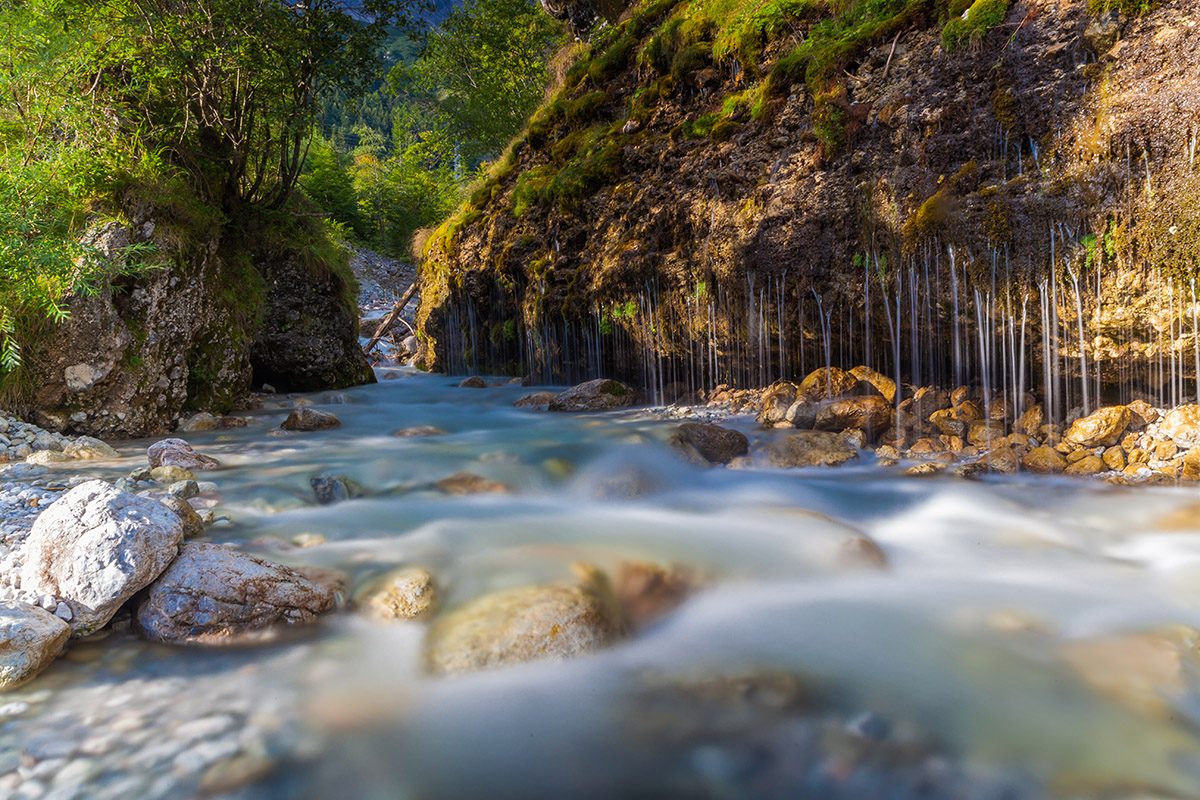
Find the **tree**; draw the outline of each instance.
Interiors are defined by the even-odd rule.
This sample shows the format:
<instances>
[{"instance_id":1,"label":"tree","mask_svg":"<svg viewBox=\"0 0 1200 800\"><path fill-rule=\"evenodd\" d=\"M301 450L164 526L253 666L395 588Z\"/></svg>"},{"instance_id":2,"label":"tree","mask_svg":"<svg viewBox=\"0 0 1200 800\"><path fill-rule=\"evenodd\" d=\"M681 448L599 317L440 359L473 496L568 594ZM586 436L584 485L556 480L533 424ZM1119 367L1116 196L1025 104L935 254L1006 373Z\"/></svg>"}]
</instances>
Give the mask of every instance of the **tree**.
<instances>
[{"instance_id":1,"label":"tree","mask_svg":"<svg viewBox=\"0 0 1200 800\"><path fill-rule=\"evenodd\" d=\"M377 52L394 25L408 26L421 0L363 0L357 3L322 0L77 0L74 24L93 25L105 38L98 63L97 90L124 115L128 126L152 146L164 148L173 162L187 169L201 194L232 212L244 203L279 209L286 203L300 176L313 124L319 114L319 97L334 90L351 97L367 89L378 73Z\"/></svg>"},{"instance_id":2,"label":"tree","mask_svg":"<svg viewBox=\"0 0 1200 800\"><path fill-rule=\"evenodd\" d=\"M525 0L465 0L464 4L450 13L445 22L430 34L422 59L410 70L398 69L390 79L397 89L424 92L424 102L431 103L448 120L449 128L458 139L460 155L471 165L498 154L507 142L522 128L543 97L547 81L546 60L563 39L562 25L545 14L536 3Z\"/></svg>"}]
</instances>

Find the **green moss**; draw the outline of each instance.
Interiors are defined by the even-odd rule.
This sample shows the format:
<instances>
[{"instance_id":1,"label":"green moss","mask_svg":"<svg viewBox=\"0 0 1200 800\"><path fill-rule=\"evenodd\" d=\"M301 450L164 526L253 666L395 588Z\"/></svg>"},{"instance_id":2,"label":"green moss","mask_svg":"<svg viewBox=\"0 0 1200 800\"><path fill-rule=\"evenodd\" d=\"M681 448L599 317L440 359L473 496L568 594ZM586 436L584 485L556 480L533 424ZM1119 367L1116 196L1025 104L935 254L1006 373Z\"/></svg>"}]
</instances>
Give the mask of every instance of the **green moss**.
<instances>
[{"instance_id":1,"label":"green moss","mask_svg":"<svg viewBox=\"0 0 1200 800\"><path fill-rule=\"evenodd\" d=\"M549 167L538 167L523 173L518 180L512 194L511 203L514 216L519 217L529 208L541 202L545 189L548 184L553 173Z\"/></svg>"},{"instance_id":2,"label":"green moss","mask_svg":"<svg viewBox=\"0 0 1200 800\"><path fill-rule=\"evenodd\" d=\"M684 82L692 73L702 69L710 63L711 57L711 44L699 42L685 47L675 54L671 64L670 74L673 80L678 83Z\"/></svg>"},{"instance_id":3,"label":"green moss","mask_svg":"<svg viewBox=\"0 0 1200 800\"><path fill-rule=\"evenodd\" d=\"M1089 0L1088 9L1094 15L1110 11L1114 11L1131 16L1140 16L1153 10L1160 4L1162 0Z\"/></svg>"},{"instance_id":4,"label":"green moss","mask_svg":"<svg viewBox=\"0 0 1200 800\"><path fill-rule=\"evenodd\" d=\"M566 113L567 119L574 125L579 125L589 122L595 118L599 109L611 99L606 92L597 90L583 95L571 103Z\"/></svg>"},{"instance_id":5,"label":"green moss","mask_svg":"<svg viewBox=\"0 0 1200 800\"><path fill-rule=\"evenodd\" d=\"M729 140L739 127L739 123L728 119L722 119L713 125L709 133L709 137L715 142L724 142Z\"/></svg>"},{"instance_id":6,"label":"green moss","mask_svg":"<svg viewBox=\"0 0 1200 800\"><path fill-rule=\"evenodd\" d=\"M714 125L718 122L720 118L718 113L714 112L691 119L687 120L682 124L681 131L683 137L689 139L698 139L708 137Z\"/></svg>"},{"instance_id":7,"label":"green moss","mask_svg":"<svg viewBox=\"0 0 1200 800\"><path fill-rule=\"evenodd\" d=\"M638 37L631 32L627 32L615 42L599 57L593 60L587 67L587 75L594 85L598 87L604 85L626 69L638 43Z\"/></svg>"},{"instance_id":8,"label":"green moss","mask_svg":"<svg viewBox=\"0 0 1200 800\"><path fill-rule=\"evenodd\" d=\"M1010 0L975 0L966 11L966 17L955 16L946 23L942 33L942 47L947 52L953 52L968 43L977 44L990 29L1003 22L1009 9Z\"/></svg>"}]
</instances>

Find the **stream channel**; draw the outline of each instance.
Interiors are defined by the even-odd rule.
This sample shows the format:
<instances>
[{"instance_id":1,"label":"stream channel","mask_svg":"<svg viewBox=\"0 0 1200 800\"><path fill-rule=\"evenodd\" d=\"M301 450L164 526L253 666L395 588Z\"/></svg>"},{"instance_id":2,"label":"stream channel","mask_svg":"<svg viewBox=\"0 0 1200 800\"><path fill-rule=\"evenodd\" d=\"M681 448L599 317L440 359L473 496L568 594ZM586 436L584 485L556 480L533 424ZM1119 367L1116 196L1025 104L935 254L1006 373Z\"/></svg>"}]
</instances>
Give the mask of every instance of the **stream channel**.
<instances>
[{"instance_id":1,"label":"stream channel","mask_svg":"<svg viewBox=\"0 0 1200 800\"><path fill-rule=\"evenodd\" d=\"M193 445L226 465L200 477L217 483L226 522L206 535L288 564L339 569L356 583L401 565L420 564L437 576L445 608L498 589L570 577L575 561L614 573L627 560L686 565L705 585L677 610L621 644L591 656L447 678L431 678L422 671L423 623L379 623L348 610L266 645L218 648L150 645L129 629L75 647L37 680L0 698L0 775L17 769L24 781L5 790L15 797L462 798L1159 798L1200 796L1200 683L1194 651L1200 625L1200 498L1192 488L1112 486L1044 476L991 476L981 481L901 477L864 452L859 465L830 470L702 469L680 459L665 443L677 421L658 409L556 415L511 406L527 387L458 388L456 379L401 369L396 379L347 391L348 403L326 406L327 394L309 398L344 422L337 430L276 436L291 400L248 413L249 428L186 435ZM510 485L514 493L449 497L429 484L461 470ZM371 496L318 507L308 481L318 474L346 474ZM864 534L880 543L888 568L846 563L845 543ZM122 443L122 459L89 470L110 481L145 463L144 441ZM438 426L446 435L406 438L389 435L408 426ZM734 416L721 422L762 441L752 418ZM303 533L324 538L317 546L292 546Z\"/></svg>"}]
</instances>

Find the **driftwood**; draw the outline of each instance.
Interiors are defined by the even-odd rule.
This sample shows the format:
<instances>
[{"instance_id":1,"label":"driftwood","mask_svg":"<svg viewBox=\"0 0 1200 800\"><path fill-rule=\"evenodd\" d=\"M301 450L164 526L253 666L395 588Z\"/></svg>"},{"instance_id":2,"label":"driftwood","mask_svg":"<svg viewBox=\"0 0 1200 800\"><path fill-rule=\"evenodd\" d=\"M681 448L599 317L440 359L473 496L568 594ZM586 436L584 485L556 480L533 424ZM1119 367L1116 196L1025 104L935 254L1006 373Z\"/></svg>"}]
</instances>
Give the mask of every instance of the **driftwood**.
<instances>
[{"instance_id":1,"label":"driftwood","mask_svg":"<svg viewBox=\"0 0 1200 800\"><path fill-rule=\"evenodd\" d=\"M404 308L416 293L419 285L415 280L408 288L383 321L364 348L364 352L368 353L379 341L400 316ZM405 323L407 327L412 328Z\"/></svg>"}]
</instances>

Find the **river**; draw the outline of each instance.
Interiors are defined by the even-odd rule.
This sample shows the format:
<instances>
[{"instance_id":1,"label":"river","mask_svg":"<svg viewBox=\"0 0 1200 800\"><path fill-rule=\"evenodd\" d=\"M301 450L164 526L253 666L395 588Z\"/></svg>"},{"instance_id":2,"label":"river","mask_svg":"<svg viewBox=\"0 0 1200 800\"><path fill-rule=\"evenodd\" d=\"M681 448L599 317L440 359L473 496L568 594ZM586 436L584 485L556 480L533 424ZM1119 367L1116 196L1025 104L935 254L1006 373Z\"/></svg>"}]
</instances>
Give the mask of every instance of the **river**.
<instances>
[{"instance_id":1,"label":"river","mask_svg":"<svg viewBox=\"0 0 1200 800\"><path fill-rule=\"evenodd\" d=\"M288 564L336 568L360 582L397 565L420 564L437 575L447 608L492 590L565 577L580 560L614 573L628 559L688 566L705 586L676 611L622 644L590 657L451 678L430 678L421 669L422 624L375 622L348 611L268 645L218 649L165 647L142 641L129 629L75 647L37 680L0 698L0 776L0 797L575 798L871 798L1200 797L1196 642L1200 623L1200 500L1193 488L1122 488L1061 478L992 476L983 481L903 477L864 454L860 465L830 470L700 469L681 460L664 444L677 421L647 409L570 416L512 407L523 387L459 388L452 378L395 369L399 378L310 401L343 420L337 431L274 436L290 400L249 413L248 428L187 435L197 450L219 457L225 468L201 476L217 483L224 522L207 535ZM512 486L512 494L447 496L429 484L463 470ZM369 497L316 506L309 478L342 473L368 489ZM91 469L110 481L145 463L145 441L124 443L121 459ZM846 561L845 544L867 535L884 548L887 569ZM446 435L400 438L393 429L437 425ZM751 417L732 417L722 423L761 439Z\"/></svg>"}]
</instances>

